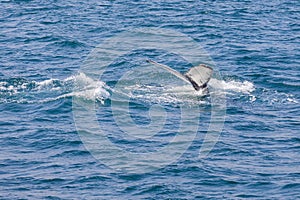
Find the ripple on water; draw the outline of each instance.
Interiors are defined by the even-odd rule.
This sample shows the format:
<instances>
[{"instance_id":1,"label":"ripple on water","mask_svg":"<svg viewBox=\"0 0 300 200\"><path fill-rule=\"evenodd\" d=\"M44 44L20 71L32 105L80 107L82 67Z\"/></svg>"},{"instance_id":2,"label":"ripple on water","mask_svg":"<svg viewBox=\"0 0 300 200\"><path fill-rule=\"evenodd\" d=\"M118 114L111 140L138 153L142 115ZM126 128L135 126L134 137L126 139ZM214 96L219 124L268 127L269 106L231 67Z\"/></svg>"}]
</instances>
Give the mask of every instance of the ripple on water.
<instances>
[{"instance_id":1,"label":"ripple on water","mask_svg":"<svg viewBox=\"0 0 300 200\"><path fill-rule=\"evenodd\" d=\"M222 198L229 199L295 199L300 198L299 150L300 146L299 131L299 104L300 100L299 85L299 0L255 1L250 0L238 1L192 1L188 0L142 1L72 1L0 0L0 55L1 59L0 68L0 199L119 199L120 197L130 199L218 199ZM140 58L137 52L127 55L110 71L107 79L94 80L78 70L91 50L106 38L133 27L154 27L167 28L184 33L193 38L211 55L223 77L223 81L212 79L209 85L210 89L227 94L227 114L223 131L218 142L207 158L199 160L198 154L210 120L209 98L200 98L186 87L166 88L158 84L146 85L133 83L128 86L126 95L135 99L135 110L139 123L149 122L147 109L151 103L167 106L173 112L178 102L195 103L201 107L201 125L197 136L192 145L180 159L162 169L146 174L124 174L112 171L91 156L84 146L76 130L72 114L72 98L79 98L86 102L95 103L100 123L107 122L111 135L116 129L109 111L110 103L116 80L130 65L131 61ZM162 53L159 58L174 65L180 71L185 71L188 66L169 57L168 53ZM131 140L130 146L137 152L143 148ZM147 73L147 79L160 80L162 76L152 76ZM175 130L179 126L169 122L167 128ZM163 137L165 142L174 135L170 134ZM124 138L120 142L126 146L129 142Z\"/></svg>"}]
</instances>

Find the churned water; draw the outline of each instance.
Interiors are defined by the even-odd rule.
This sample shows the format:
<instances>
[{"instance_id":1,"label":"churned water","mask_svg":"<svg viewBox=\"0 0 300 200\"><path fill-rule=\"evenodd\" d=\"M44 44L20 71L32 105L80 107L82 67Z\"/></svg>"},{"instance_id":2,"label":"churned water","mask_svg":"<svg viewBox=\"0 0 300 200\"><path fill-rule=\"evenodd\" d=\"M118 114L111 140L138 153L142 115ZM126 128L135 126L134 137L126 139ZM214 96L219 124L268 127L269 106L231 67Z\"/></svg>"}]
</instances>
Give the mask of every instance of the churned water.
<instances>
[{"instance_id":1,"label":"churned water","mask_svg":"<svg viewBox=\"0 0 300 200\"><path fill-rule=\"evenodd\" d=\"M7 199L248 199L295 199L300 198L300 50L300 2L283 0L265 1L254 0L230 1L180 1L176 0L136 1L72 1L0 0L0 151L0 199ZM152 59L185 73L192 65L203 62L212 66L215 72L208 85L209 93L195 92L192 87L165 71L147 63L145 59ZM192 48L191 41L195 42L202 50ZM128 45L130 51L123 51L124 44Z\"/></svg>"}]
</instances>

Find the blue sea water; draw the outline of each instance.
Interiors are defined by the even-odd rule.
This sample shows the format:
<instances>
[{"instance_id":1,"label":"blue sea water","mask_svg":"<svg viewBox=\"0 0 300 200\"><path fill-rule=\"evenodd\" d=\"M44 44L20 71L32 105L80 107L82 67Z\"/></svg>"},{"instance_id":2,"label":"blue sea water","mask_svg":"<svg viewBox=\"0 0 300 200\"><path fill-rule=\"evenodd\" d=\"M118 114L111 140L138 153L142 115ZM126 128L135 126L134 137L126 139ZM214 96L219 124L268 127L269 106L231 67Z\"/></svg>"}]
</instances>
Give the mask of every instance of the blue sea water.
<instances>
[{"instance_id":1,"label":"blue sea water","mask_svg":"<svg viewBox=\"0 0 300 200\"><path fill-rule=\"evenodd\" d=\"M0 152L0 199L222 199L300 199L300 89L300 2L283 0L266 1L252 0L217 1L213 0L197 1L183 0L127 1L109 0L73 1L0 0ZM206 157L199 159L198 154L211 121L212 101L210 95L202 97L182 86L167 73L154 68L145 72L144 59L153 58L182 72L192 66L179 55L157 49L137 49L117 58L98 79L94 79L82 69L91 52L104 41L119 34L137 28L144 30L151 28L176 31L191 38L201 46L213 61L215 70L220 73L220 79L214 77L209 83L209 89L226 95L226 113L224 125L216 144ZM162 146L167 145L179 130L182 119L178 105L188 105L186 109L197 107L200 117L191 121L200 123L191 145L177 158L167 165L149 172L128 173L110 168L105 161L97 158L85 143L83 134L79 132L73 105L76 99L94 107L100 127L114 144L125 151L141 154L151 151L160 151ZM140 127L151 125L156 130L162 123L166 123L162 131L157 130L158 136L146 135L152 139L140 137L148 132L135 132L127 120L117 125L112 109L124 111L123 96L116 91L120 86L130 100L128 116ZM161 110L151 110L153 105L163 106L167 113L167 119L162 120ZM127 74L126 82L118 85L124 74L131 70L136 73ZM135 135L138 139L122 133L122 128ZM151 36L145 31L146 38Z\"/></svg>"}]
</instances>

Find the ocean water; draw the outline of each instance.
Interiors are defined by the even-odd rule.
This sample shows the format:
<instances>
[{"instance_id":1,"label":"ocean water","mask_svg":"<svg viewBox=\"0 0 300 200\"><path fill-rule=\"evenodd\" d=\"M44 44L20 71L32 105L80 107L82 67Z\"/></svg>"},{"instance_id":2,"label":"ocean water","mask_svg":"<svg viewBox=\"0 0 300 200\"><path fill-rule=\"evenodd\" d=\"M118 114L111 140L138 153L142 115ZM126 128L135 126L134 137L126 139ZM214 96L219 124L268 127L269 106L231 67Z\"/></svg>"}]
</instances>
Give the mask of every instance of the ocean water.
<instances>
[{"instance_id":1,"label":"ocean water","mask_svg":"<svg viewBox=\"0 0 300 200\"><path fill-rule=\"evenodd\" d=\"M0 199L7 199L296 199L300 198L300 47L300 2L283 0L265 1L256 0L226 1L193 1L187 0L123 1L113 0L95 1L68 1L0 0ZM192 87L165 71L145 62L148 58L170 66L181 72L186 72L193 64L206 63L214 68L214 74L208 85L210 94L193 91ZM192 41L202 49L193 49L187 41ZM129 51L123 51L123 44L128 44Z\"/></svg>"}]
</instances>

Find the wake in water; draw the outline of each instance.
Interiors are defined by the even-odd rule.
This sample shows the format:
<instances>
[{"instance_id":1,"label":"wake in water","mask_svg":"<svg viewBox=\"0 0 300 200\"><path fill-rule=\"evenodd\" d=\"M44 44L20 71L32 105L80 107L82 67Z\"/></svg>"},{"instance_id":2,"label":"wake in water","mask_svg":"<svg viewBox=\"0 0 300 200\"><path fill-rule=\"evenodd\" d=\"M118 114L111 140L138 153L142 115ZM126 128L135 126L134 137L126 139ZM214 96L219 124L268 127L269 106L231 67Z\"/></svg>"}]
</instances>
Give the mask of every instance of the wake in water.
<instances>
[{"instance_id":1,"label":"wake in water","mask_svg":"<svg viewBox=\"0 0 300 200\"><path fill-rule=\"evenodd\" d=\"M67 78L63 80L55 79L50 79L38 82L39 81L28 81L24 79L20 78L13 78L6 80L0 80L0 103L42 103L61 99L71 97L79 97L87 100L103 102L110 95L108 91L104 82L100 81L95 81L87 76L83 72L78 74Z\"/></svg>"},{"instance_id":2,"label":"wake in water","mask_svg":"<svg viewBox=\"0 0 300 200\"><path fill-rule=\"evenodd\" d=\"M99 102L103 104L106 99L114 100L117 95L119 100L124 94L127 98L136 99L139 101L151 103L188 103L205 104L210 103L203 96L202 90L196 91L189 85L185 84L181 85L178 83L171 85L167 82L164 84L154 84L150 81L130 80L122 80L118 83L110 87L104 82L100 80L94 80L83 73L80 73L62 80L56 79L50 79L42 81L29 81L22 78L0 79L0 103L43 103L71 97L78 97L86 100ZM250 103L260 100L273 104L277 102L284 103L299 103L297 99L291 95L265 89L256 89L253 83L248 81L228 80L220 80L212 78L208 84L211 93L225 93L229 99L232 98L246 97ZM148 77L146 80L150 80Z\"/></svg>"}]
</instances>

